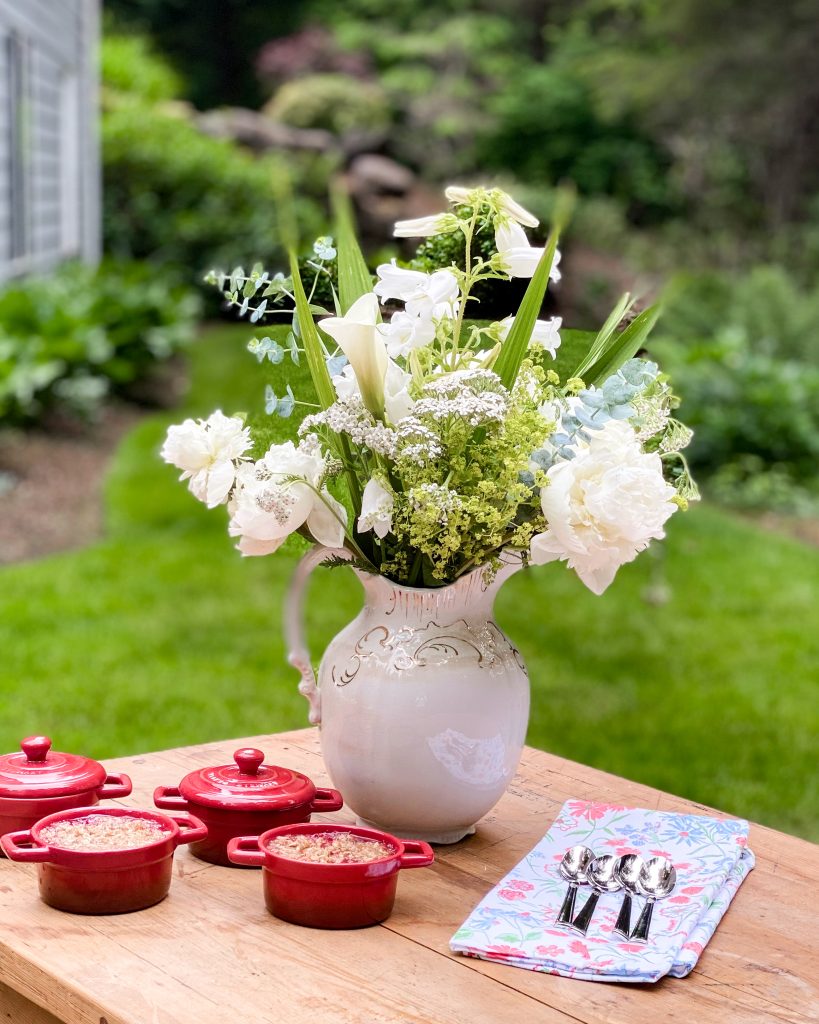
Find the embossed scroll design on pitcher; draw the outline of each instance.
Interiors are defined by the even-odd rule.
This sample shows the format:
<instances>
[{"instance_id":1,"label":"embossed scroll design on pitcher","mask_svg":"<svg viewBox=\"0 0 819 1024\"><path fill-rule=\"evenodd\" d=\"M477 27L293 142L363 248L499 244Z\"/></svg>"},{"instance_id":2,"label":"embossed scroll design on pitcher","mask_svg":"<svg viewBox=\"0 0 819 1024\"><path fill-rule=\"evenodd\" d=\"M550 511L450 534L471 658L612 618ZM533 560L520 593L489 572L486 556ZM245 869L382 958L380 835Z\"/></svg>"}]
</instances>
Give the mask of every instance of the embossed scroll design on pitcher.
<instances>
[{"instance_id":1,"label":"embossed scroll design on pitcher","mask_svg":"<svg viewBox=\"0 0 819 1024\"><path fill-rule=\"evenodd\" d=\"M453 632L442 633L440 625L433 621L422 628L407 627L394 631L383 625L374 626L356 642L353 653L345 666L332 665L330 675L336 686L346 686L356 677L364 660L372 658L382 663L385 669L399 672L419 667L440 666L456 659L474 659L478 667L491 671L497 667L504 657L513 657L518 666L526 673L522 657L516 648L510 644L493 621L488 621L482 629L477 630L469 625L464 618L446 627Z\"/></svg>"}]
</instances>

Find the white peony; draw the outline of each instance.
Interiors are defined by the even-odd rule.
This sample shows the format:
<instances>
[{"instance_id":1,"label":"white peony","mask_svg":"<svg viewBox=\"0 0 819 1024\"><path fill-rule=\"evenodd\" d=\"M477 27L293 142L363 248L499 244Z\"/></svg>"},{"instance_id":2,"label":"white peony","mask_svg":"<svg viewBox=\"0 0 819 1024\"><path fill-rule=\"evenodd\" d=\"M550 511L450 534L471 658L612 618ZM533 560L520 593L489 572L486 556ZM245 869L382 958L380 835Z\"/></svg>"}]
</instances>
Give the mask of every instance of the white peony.
<instances>
[{"instance_id":1,"label":"white peony","mask_svg":"<svg viewBox=\"0 0 819 1024\"><path fill-rule=\"evenodd\" d=\"M362 533L372 529L379 538L383 539L392 530L392 516L394 504L394 497L392 492L388 490L375 478L370 478L363 492L361 513L358 519L357 526L358 531Z\"/></svg>"},{"instance_id":2,"label":"white peony","mask_svg":"<svg viewBox=\"0 0 819 1024\"><path fill-rule=\"evenodd\" d=\"M237 465L251 445L250 431L239 417L227 417L218 409L206 421L187 419L181 424L169 427L161 452L163 460L183 470L180 480L189 479L189 488L195 497L211 508L225 502L236 479Z\"/></svg>"},{"instance_id":3,"label":"white peony","mask_svg":"<svg viewBox=\"0 0 819 1024\"><path fill-rule=\"evenodd\" d=\"M514 221L508 221L496 228L495 237L503 271L511 277L528 278L532 277L545 251L545 248L532 247L522 227ZM561 258L559 250L556 249L550 273L550 279L557 282L561 279L561 273L558 267Z\"/></svg>"},{"instance_id":4,"label":"white peony","mask_svg":"<svg viewBox=\"0 0 819 1024\"><path fill-rule=\"evenodd\" d=\"M560 345L561 341L559 330L562 324L562 318L554 317L547 321L536 320L529 342L529 346L536 345L546 349L554 359L557 349ZM514 323L514 316L509 316L500 322L501 329L499 335L501 341L505 341Z\"/></svg>"},{"instance_id":5,"label":"white peony","mask_svg":"<svg viewBox=\"0 0 819 1024\"><path fill-rule=\"evenodd\" d=\"M655 539L664 537L664 524L676 509L674 488L663 479L661 460L656 453L644 453L634 431L627 423L611 419L599 430L593 431L590 441L574 445L575 457L552 466L547 473L548 485L541 490L541 503L547 523L547 530L531 539L531 559L534 564L543 564L557 559L566 561L590 590L599 595L610 585L620 565L631 561Z\"/></svg>"},{"instance_id":6,"label":"white peony","mask_svg":"<svg viewBox=\"0 0 819 1024\"><path fill-rule=\"evenodd\" d=\"M325 489L319 497L315 490L325 469L325 462L316 448L304 442L297 447L291 442L272 446L260 461L243 469L230 508L229 535L240 538L237 546L243 555L264 555L274 552L289 535L304 525L319 543L329 547L340 547L343 543L347 512Z\"/></svg>"}]
</instances>

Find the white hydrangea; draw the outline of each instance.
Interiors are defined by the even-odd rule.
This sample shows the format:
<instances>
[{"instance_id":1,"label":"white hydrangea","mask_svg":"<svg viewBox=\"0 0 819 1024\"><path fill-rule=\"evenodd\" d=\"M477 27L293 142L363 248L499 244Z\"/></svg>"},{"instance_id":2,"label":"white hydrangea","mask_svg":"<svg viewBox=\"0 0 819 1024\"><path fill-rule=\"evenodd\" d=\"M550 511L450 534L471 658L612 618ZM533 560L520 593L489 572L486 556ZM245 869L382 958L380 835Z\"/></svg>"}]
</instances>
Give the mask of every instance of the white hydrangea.
<instances>
[{"instance_id":1,"label":"white hydrangea","mask_svg":"<svg viewBox=\"0 0 819 1024\"><path fill-rule=\"evenodd\" d=\"M346 510L326 490L316 493L327 466L315 442L312 438L297 447L291 442L272 446L260 461L242 469L230 507L229 535L239 538L238 549L244 555L265 555L273 552L295 531L304 525L319 543L329 547L340 547L343 543L346 524Z\"/></svg>"},{"instance_id":2,"label":"white hydrangea","mask_svg":"<svg viewBox=\"0 0 819 1024\"><path fill-rule=\"evenodd\" d=\"M535 565L562 559L594 593L600 594L610 585L620 565L631 561L655 539L664 537L664 524L676 509L674 488L663 479L661 460L657 454L643 452L634 430L625 422L610 419L601 429L590 432L590 440L575 443L575 458L555 464L547 472L548 485L541 490L541 504L547 523L547 530L531 539L531 560Z\"/></svg>"},{"instance_id":3,"label":"white hydrangea","mask_svg":"<svg viewBox=\"0 0 819 1024\"><path fill-rule=\"evenodd\" d=\"M162 459L182 470L180 480L189 480L189 490L210 508L226 502L236 479L237 469L245 453L251 446L250 431L239 417L227 417L219 409L206 420L187 419L181 424L169 427L161 452Z\"/></svg>"}]
</instances>

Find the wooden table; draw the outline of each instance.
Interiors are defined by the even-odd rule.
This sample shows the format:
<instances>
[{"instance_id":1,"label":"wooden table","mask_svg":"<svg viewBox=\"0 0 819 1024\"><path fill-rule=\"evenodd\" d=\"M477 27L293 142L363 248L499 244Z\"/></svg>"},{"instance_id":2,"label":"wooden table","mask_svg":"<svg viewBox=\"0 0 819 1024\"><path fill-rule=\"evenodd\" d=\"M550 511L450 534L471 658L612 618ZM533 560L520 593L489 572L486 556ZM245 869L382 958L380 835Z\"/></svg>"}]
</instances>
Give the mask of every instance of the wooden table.
<instances>
[{"instance_id":1,"label":"wooden table","mask_svg":"<svg viewBox=\"0 0 819 1024\"><path fill-rule=\"evenodd\" d=\"M819 876L819 846L754 825L749 839L758 862L689 978L663 980L655 985L602 984L560 978L450 954L447 941L482 895L542 837L565 798L573 797L695 813L709 809L527 747L515 784L474 836L453 847L439 847L435 868L401 873L394 915L383 925L358 931L326 932L291 926L269 916L263 906L259 872L208 866L179 849L170 897L148 911L115 917L74 917L48 908L37 899L35 868L0 860L0 1022L18 1024L338 1024L539 1024L571 1021L605 1024L819 1022L819 944L814 880ZM261 746L269 760L302 770L320 784L328 784L314 729L118 759L106 766L131 774L136 790L122 805L149 806L155 785L173 784L195 767L229 762L237 746ZM353 820L344 812L331 820Z\"/></svg>"}]
</instances>

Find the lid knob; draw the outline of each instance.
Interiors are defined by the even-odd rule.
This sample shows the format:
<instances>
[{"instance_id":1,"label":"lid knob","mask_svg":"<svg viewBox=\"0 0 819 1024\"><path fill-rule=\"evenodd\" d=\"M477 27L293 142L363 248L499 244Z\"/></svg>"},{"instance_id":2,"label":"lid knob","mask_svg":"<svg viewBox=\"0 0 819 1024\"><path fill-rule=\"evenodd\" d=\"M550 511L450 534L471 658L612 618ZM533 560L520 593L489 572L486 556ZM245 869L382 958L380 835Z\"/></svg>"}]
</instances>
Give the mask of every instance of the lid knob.
<instances>
[{"instance_id":1,"label":"lid knob","mask_svg":"<svg viewBox=\"0 0 819 1024\"><path fill-rule=\"evenodd\" d=\"M20 745L29 762L44 762L46 759L51 746L51 738L44 736L32 736L23 740Z\"/></svg>"},{"instance_id":2,"label":"lid knob","mask_svg":"<svg viewBox=\"0 0 819 1024\"><path fill-rule=\"evenodd\" d=\"M259 769L264 759L264 753L260 750L256 748L243 748L234 752L234 760L239 768L241 774L253 776L257 775Z\"/></svg>"}]
</instances>

